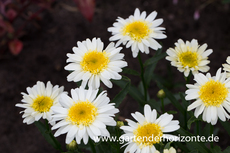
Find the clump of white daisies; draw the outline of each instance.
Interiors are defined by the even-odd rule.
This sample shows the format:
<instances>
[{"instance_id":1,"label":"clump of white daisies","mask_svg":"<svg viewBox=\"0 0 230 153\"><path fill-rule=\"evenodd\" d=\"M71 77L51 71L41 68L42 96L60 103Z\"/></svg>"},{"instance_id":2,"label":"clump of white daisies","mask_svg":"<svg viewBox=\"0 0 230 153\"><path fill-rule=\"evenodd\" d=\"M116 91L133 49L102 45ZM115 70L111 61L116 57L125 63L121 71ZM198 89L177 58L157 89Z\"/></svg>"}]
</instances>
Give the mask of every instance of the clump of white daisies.
<instances>
[{"instance_id":1,"label":"clump of white daisies","mask_svg":"<svg viewBox=\"0 0 230 153\"><path fill-rule=\"evenodd\" d=\"M131 49L134 58L143 53L149 54L149 49L157 50L163 47L155 40L167 38L164 33L165 27L158 27L163 23L163 19L156 19L157 12L153 11L148 16L145 11L141 12L137 7L132 15L125 19L118 17L116 22L107 30L113 34L109 40L118 42L110 42L106 48L100 38L87 39L83 41L78 41L76 46L72 48L73 53L67 53L67 64L64 68L70 72L66 79L70 82L81 82L81 86L70 91L70 96L64 91L64 87L54 86L49 81L45 84L39 80L33 87L26 87L27 93L22 93L23 97L21 102L15 105L24 109L22 112L23 123L31 124L35 122L39 122L41 118L48 121L51 125L51 130L56 130L53 136L57 137L62 134L66 134L65 144L81 144L82 142L86 145L92 140L96 143L100 140L99 137L109 137L111 134L107 126L113 127L117 125L115 117L119 110L115 107L116 103L111 103L109 98L105 90L99 90L102 82L108 89L113 87L112 80L120 80L122 69L128 65L123 56L121 44ZM187 88L185 97L186 101L195 100L188 106L187 111L195 109L194 115L197 119L202 113L202 120L215 125L219 119L225 121L230 118L230 77L230 57L227 58L227 64L223 64L224 73L220 67L214 77L209 72L205 75L200 72L207 72L210 70L208 56L214 51L211 49L207 49L207 44L199 45L197 40L185 41L179 39L175 44L175 48L170 48L166 51L167 55L166 60L170 61L172 66L175 66L187 79L187 83L190 75L194 76L195 84L186 84ZM151 108L147 103L144 106L144 114L137 112L131 114L136 122L126 118L126 125L118 126L122 131L121 137L127 141L122 147L125 153L159 153L156 146L163 143L162 138L177 141L179 137L168 133L177 131L180 127L178 120L173 120L173 115L166 113L159 115L156 110ZM163 149L163 153L176 153L176 148ZM162 110L164 110L164 103L162 103ZM144 76L141 83L144 85Z\"/></svg>"}]
</instances>

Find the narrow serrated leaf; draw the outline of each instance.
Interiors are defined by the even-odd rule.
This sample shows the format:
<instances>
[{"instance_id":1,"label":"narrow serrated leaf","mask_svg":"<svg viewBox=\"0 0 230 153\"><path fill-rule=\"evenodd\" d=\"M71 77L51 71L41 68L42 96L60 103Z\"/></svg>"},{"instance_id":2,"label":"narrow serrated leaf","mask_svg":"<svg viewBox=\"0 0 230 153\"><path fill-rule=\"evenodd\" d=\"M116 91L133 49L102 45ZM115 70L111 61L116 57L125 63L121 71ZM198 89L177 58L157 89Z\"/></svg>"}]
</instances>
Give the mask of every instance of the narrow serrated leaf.
<instances>
[{"instance_id":1,"label":"narrow serrated leaf","mask_svg":"<svg viewBox=\"0 0 230 153\"><path fill-rule=\"evenodd\" d=\"M229 146L222 152L225 153L230 153L230 146Z\"/></svg>"},{"instance_id":2,"label":"narrow serrated leaf","mask_svg":"<svg viewBox=\"0 0 230 153\"><path fill-rule=\"evenodd\" d=\"M211 152L212 153L222 153L221 148L218 146L216 146L210 150Z\"/></svg>"},{"instance_id":3,"label":"narrow serrated leaf","mask_svg":"<svg viewBox=\"0 0 230 153\"><path fill-rule=\"evenodd\" d=\"M226 122L221 121L221 123L224 128L230 137L230 124L227 120Z\"/></svg>"},{"instance_id":4,"label":"narrow serrated leaf","mask_svg":"<svg viewBox=\"0 0 230 153\"><path fill-rule=\"evenodd\" d=\"M165 53L160 53L160 50L158 50L155 56L152 57L145 61L147 62L144 63L144 67L148 66L152 64L157 63L157 62L165 57L166 57L167 54Z\"/></svg>"},{"instance_id":5,"label":"narrow serrated leaf","mask_svg":"<svg viewBox=\"0 0 230 153\"><path fill-rule=\"evenodd\" d=\"M134 75L135 76L140 76L140 73L138 71L128 68L123 68L123 71L122 72L126 74Z\"/></svg>"},{"instance_id":6,"label":"narrow serrated leaf","mask_svg":"<svg viewBox=\"0 0 230 153\"><path fill-rule=\"evenodd\" d=\"M189 120L188 119L187 126L189 130L191 128L191 124L194 122L199 121L201 121L201 119L197 118L194 116L192 116Z\"/></svg>"},{"instance_id":7,"label":"narrow serrated leaf","mask_svg":"<svg viewBox=\"0 0 230 153\"><path fill-rule=\"evenodd\" d=\"M187 146L190 151L194 151L198 150L202 153L209 153L209 149L203 144L205 143L195 142L185 142ZM178 132L180 134L180 138L182 136L186 136L190 137L193 136L191 133L185 130L181 127L180 129L175 132Z\"/></svg>"},{"instance_id":8,"label":"narrow serrated leaf","mask_svg":"<svg viewBox=\"0 0 230 153\"><path fill-rule=\"evenodd\" d=\"M130 85L130 80L128 80L124 86L124 87L114 98L111 102L111 103L115 103L115 106L118 107L124 99L129 91Z\"/></svg>"},{"instance_id":9,"label":"narrow serrated leaf","mask_svg":"<svg viewBox=\"0 0 230 153\"><path fill-rule=\"evenodd\" d=\"M61 146L61 145L56 139L51 132L52 131L49 131L45 125L41 122L40 121L36 121L35 123L34 121L35 126L37 127L48 143L52 145L55 149L62 151Z\"/></svg>"}]
</instances>

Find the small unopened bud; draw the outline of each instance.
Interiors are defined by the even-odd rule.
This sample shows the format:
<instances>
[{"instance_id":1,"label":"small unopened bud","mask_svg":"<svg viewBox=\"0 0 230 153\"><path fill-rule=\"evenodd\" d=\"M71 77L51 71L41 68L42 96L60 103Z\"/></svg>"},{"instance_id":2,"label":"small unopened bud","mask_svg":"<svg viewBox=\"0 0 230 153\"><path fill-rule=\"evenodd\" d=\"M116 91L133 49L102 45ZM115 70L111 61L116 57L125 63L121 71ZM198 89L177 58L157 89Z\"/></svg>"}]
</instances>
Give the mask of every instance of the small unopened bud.
<instances>
[{"instance_id":1,"label":"small unopened bud","mask_svg":"<svg viewBox=\"0 0 230 153\"><path fill-rule=\"evenodd\" d=\"M122 121L117 121L117 127L119 127L124 126L124 122Z\"/></svg>"},{"instance_id":2,"label":"small unopened bud","mask_svg":"<svg viewBox=\"0 0 230 153\"><path fill-rule=\"evenodd\" d=\"M162 89L158 91L157 96L157 97L161 99L165 97L165 93L163 89Z\"/></svg>"},{"instance_id":3,"label":"small unopened bud","mask_svg":"<svg viewBox=\"0 0 230 153\"><path fill-rule=\"evenodd\" d=\"M67 144L66 147L69 151L73 151L76 150L77 146L77 144L75 140L72 140L71 143Z\"/></svg>"}]
</instances>

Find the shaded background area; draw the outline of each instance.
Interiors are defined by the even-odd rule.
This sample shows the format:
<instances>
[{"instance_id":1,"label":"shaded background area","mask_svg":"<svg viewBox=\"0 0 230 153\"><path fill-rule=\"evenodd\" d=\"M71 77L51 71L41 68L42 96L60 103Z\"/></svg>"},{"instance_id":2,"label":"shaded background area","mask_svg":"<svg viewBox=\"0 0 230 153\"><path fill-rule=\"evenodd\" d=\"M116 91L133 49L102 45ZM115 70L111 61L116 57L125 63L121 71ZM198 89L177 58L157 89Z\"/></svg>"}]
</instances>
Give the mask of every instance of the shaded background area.
<instances>
[{"instance_id":1,"label":"shaded background area","mask_svg":"<svg viewBox=\"0 0 230 153\"><path fill-rule=\"evenodd\" d=\"M205 0L192 1L188 0L179 0L176 5L170 0L118 0L114 1L102 0L96 0L96 8L94 17L92 22L88 22L78 11L71 11L62 5L64 1L58 1L51 10L43 13L43 18L39 24L39 29L30 25L27 29L27 34L22 39L24 47L21 53L17 56L13 56L8 52L0 56L0 130L0 152L19 153L30 153L55 152L55 150L48 144L34 125L27 125L22 123L22 119L19 113L22 109L15 107L15 104L20 102L22 98L20 92L26 92L26 87L31 87L39 80L45 82L50 81L54 85L58 84L65 87L65 91L69 92L71 88L76 88L76 84L72 82L67 82L66 78L68 74L64 69L67 59L66 54L72 52L72 47L75 46L77 41L82 41L87 38L100 37L107 47L109 42L108 40L111 35L107 30L113 23L118 16L126 18L134 12L135 8L139 8L142 11L146 11L148 15L155 10L158 12L157 18L163 18L164 20L162 27L166 27L166 31L167 39L161 41L163 44L163 53L170 47L174 47L174 44L179 38L190 41L194 38L198 40L199 44L207 43L209 48L213 49L214 52L210 55L210 72L214 75L216 71L226 60L227 56L230 56L230 11L229 4L222 4L221 1L213 1L207 5ZM137 111L138 107L137 102L128 96L120 106L120 116L131 118L130 113ZM122 52L125 53L125 58L128 62L128 67L139 71L139 67L137 59L133 59L130 49L123 48ZM159 61L155 72L164 78L169 78L167 71L167 67L170 63L164 59ZM119 92L120 88L115 85L113 89L108 89L108 94L111 99ZM172 81L183 81L183 74L178 72L175 68L171 68L176 79ZM150 87L151 96L154 97L159 89L153 83ZM221 137L219 145L225 148L227 144L227 138ZM142 58L146 59L152 57L156 51L151 50L149 55L142 54ZM194 20L194 12L200 8L200 19ZM138 84L138 78L132 77L132 83ZM66 5L75 6L72 1L65 1ZM64 145L65 135L58 138ZM179 88L180 92L185 92Z\"/></svg>"}]
</instances>

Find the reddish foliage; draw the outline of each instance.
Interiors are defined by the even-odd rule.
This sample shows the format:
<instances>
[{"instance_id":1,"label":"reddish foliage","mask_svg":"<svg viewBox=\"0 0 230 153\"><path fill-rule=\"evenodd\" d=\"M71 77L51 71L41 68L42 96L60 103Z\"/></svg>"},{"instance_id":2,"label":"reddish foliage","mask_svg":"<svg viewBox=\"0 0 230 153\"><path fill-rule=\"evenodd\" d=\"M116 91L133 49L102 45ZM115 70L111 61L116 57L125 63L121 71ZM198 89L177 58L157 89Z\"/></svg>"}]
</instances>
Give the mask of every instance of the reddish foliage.
<instances>
[{"instance_id":1,"label":"reddish foliage","mask_svg":"<svg viewBox=\"0 0 230 153\"><path fill-rule=\"evenodd\" d=\"M8 45L11 53L14 55L18 55L21 51L23 47L23 43L19 40L17 39L13 39L15 40L11 40Z\"/></svg>"},{"instance_id":2,"label":"reddish foliage","mask_svg":"<svg viewBox=\"0 0 230 153\"><path fill-rule=\"evenodd\" d=\"M77 5L80 11L87 20L92 21L93 15L94 15L95 5L95 0L74 0L74 1Z\"/></svg>"},{"instance_id":3,"label":"reddish foliage","mask_svg":"<svg viewBox=\"0 0 230 153\"><path fill-rule=\"evenodd\" d=\"M13 55L18 55L22 49L23 45L23 44L19 39L22 34L24 29L28 23L32 22L32 20L38 20L40 19L39 15L43 10L51 8L55 1L56 0L30 0L32 1L24 0L18 0L14 1L10 0L0 0L0 48L1 52L5 52L3 51L7 49L7 44L10 51ZM72 0L75 1L80 11L83 15L84 17L90 21L92 20L94 12L95 6L95 0ZM16 26L15 22L18 18L22 18L24 22L23 24L17 25L19 27L14 27ZM29 9L32 4L35 8L37 7L36 11L29 11L29 13L25 13Z\"/></svg>"},{"instance_id":4,"label":"reddish foliage","mask_svg":"<svg viewBox=\"0 0 230 153\"><path fill-rule=\"evenodd\" d=\"M8 9L5 15L6 15L6 17L10 20L8 21L13 21L16 16L17 16L17 12L13 9Z\"/></svg>"}]
</instances>

